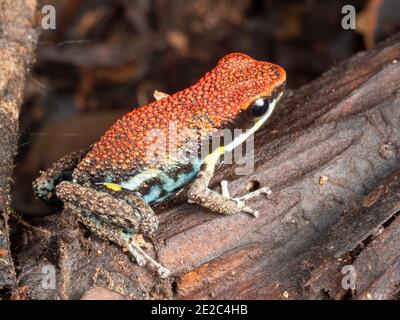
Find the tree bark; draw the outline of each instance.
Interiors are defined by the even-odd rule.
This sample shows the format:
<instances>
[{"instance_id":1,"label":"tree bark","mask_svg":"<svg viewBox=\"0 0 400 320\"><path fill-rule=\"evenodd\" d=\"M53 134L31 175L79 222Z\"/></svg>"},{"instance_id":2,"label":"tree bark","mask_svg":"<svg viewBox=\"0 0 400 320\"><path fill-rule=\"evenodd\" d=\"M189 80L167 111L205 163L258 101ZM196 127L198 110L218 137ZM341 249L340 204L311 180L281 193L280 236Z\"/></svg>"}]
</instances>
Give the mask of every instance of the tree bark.
<instances>
[{"instance_id":1,"label":"tree bark","mask_svg":"<svg viewBox=\"0 0 400 320\"><path fill-rule=\"evenodd\" d=\"M17 152L18 130L18 121L25 83L25 76L34 59L34 50L36 45L38 32L34 29L36 8L36 0L0 0L0 24L1 28L0 47L0 135L1 139L0 148L0 209L3 213L0 217L0 290L6 289L15 290L18 285L10 250L8 222L11 202L10 193L11 176L13 171L13 159ZM16 298L18 293L14 292Z\"/></svg>"},{"instance_id":2,"label":"tree bark","mask_svg":"<svg viewBox=\"0 0 400 320\"><path fill-rule=\"evenodd\" d=\"M373 49L359 54L333 68L311 83L287 95L269 123L255 135L255 170L250 176L237 176L233 165L223 165L212 180L215 189L223 178L229 180L231 195L243 195L249 181L257 181L262 186L269 186L274 194L269 198L258 198L249 204L262 213L258 219L242 214L227 217L211 213L197 206L181 202L161 212L156 252L159 261L173 272L173 279L161 281L147 269L135 266L119 248L86 234L67 212L39 221L53 236L33 235L38 239L19 255L22 283L29 286L30 296L36 298L79 298L92 287L99 286L116 291L130 298L217 299L366 299L373 298L384 299L398 297L400 281L400 227L397 215L399 210L400 72L400 34ZM57 275L57 289L50 293L36 285L40 279L40 268L49 263L56 265L60 271ZM355 271L355 290L341 283L348 278L350 286L354 274L342 274L342 270Z\"/></svg>"}]
</instances>

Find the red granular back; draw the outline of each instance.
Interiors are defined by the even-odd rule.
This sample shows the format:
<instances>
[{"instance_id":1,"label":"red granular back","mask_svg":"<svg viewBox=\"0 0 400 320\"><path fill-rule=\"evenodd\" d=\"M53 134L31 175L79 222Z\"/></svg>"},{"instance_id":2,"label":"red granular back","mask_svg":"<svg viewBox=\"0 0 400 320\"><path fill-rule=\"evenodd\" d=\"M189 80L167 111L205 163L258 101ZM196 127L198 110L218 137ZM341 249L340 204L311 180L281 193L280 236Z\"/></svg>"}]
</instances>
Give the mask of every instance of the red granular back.
<instances>
[{"instance_id":1,"label":"red granular back","mask_svg":"<svg viewBox=\"0 0 400 320\"><path fill-rule=\"evenodd\" d=\"M286 78L285 70L275 64L255 60L246 55L239 53L232 53L222 58L216 67L205 75L195 84L188 88L162 99L140 107L126 114L113 125L95 145L79 165L75 172L78 176L80 170L92 175L101 175L105 172L128 172L132 174L150 166L155 167L162 165L162 161L152 162L149 158L149 153L155 156L160 156L157 150L152 150L156 140L166 137L166 146L167 150L173 145L178 149L182 147L190 140L202 139L217 130L232 123L239 113L244 111L257 97L270 95L277 88L285 82ZM192 134L185 134L186 129L194 129Z\"/></svg>"}]
</instances>

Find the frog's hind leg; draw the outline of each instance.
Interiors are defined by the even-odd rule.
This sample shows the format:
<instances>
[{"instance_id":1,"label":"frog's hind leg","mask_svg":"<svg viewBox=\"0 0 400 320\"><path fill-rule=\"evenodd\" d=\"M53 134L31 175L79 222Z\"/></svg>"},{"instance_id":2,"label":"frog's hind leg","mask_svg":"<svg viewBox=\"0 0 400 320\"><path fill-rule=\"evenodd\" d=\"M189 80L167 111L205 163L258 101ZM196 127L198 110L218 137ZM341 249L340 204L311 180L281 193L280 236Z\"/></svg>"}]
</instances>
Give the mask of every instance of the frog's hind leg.
<instances>
[{"instance_id":1,"label":"frog's hind leg","mask_svg":"<svg viewBox=\"0 0 400 320\"><path fill-rule=\"evenodd\" d=\"M56 188L57 195L63 202L65 207L72 213L90 230L103 239L114 242L131 253L139 265L143 266L147 263L155 268L161 277L167 277L170 273L170 271L157 262L142 250L134 238L134 234L141 234L150 235L158 228L158 220L150 206L140 197L132 193L115 196L111 194L82 186L68 181L63 181Z\"/></svg>"},{"instance_id":2,"label":"frog's hind leg","mask_svg":"<svg viewBox=\"0 0 400 320\"><path fill-rule=\"evenodd\" d=\"M90 149L89 147L88 149L76 151L69 154L63 157L54 163L50 168L45 171L40 173L39 177L32 183L33 190L36 196L47 202L59 202L57 198L55 193L55 189L56 185L65 180L71 180L73 171L81 160L87 153Z\"/></svg>"},{"instance_id":3,"label":"frog's hind leg","mask_svg":"<svg viewBox=\"0 0 400 320\"><path fill-rule=\"evenodd\" d=\"M211 178L213 177L217 161L222 154L222 151L216 151L205 158L202 169L195 180L192 183L188 192L188 202L199 204L213 211L228 215L232 215L241 212L247 213L257 217L259 213L246 205L244 202L261 194L271 194L271 191L267 188L261 188L242 197L234 198L230 197L226 181L221 183L222 185L222 194L221 194L208 188Z\"/></svg>"}]
</instances>

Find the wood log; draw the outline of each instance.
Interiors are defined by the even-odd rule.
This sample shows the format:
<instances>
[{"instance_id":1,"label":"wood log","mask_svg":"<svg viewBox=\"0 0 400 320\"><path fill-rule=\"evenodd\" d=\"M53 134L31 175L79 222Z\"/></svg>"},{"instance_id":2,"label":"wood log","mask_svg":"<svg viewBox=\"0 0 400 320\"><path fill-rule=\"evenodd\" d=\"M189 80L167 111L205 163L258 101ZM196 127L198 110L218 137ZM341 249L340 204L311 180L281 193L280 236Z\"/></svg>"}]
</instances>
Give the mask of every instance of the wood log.
<instances>
[{"instance_id":1,"label":"wood log","mask_svg":"<svg viewBox=\"0 0 400 320\"><path fill-rule=\"evenodd\" d=\"M34 28L36 8L36 0L0 0L0 23L1 27L0 50L0 135L1 139L0 148L0 209L3 213L0 217L0 291L6 292L17 288L18 284L10 250L8 221L11 204L10 191L11 177L13 170L13 159L17 151L19 113L23 98L23 92L25 85L25 76L34 59L34 50L36 46L38 32ZM18 298L18 292L14 292L14 297Z\"/></svg>"},{"instance_id":2,"label":"wood log","mask_svg":"<svg viewBox=\"0 0 400 320\"><path fill-rule=\"evenodd\" d=\"M180 202L159 213L161 222L154 251L159 261L173 272L173 278L161 281L148 269L135 266L117 246L107 243L88 233L66 212L35 222L48 233L30 231L32 240L18 256L21 284L29 286L29 296L33 298L80 298L92 287L103 287L117 292L128 298L145 299L159 298L180 299L382 299L398 297L400 284L399 223L397 216L399 211L400 71L400 33L375 48L357 55L333 68L314 81L294 92L289 92L271 120L255 136L254 173L246 176L236 176L234 165L222 165L213 180L213 187L217 188L222 179L230 180L231 195L242 195L250 181L256 181L262 186L269 186L274 194L269 198L257 198L250 204L262 214L256 219L244 214L227 217L212 213L195 205ZM49 263L57 267L57 290L43 290L38 284L41 278L41 269ZM355 288L343 286L343 266L351 266L356 275Z\"/></svg>"}]
</instances>

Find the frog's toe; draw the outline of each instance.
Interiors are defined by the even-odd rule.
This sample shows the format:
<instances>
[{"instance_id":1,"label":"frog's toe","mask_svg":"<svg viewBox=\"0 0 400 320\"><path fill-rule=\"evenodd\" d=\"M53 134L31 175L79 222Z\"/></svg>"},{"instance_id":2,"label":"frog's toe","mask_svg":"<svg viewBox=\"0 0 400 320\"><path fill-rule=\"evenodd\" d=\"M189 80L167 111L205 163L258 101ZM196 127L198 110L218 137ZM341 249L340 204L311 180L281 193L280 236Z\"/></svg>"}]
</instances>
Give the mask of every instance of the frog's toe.
<instances>
[{"instance_id":1,"label":"frog's toe","mask_svg":"<svg viewBox=\"0 0 400 320\"><path fill-rule=\"evenodd\" d=\"M128 247L129 252L131 253L136 262L139 266L143 266L146 265L146 260L144 256L139 252L138 251L135 246L132 245L132 242L131 242Z\"/></svg>"},{"instance_id":2,"label":"frog's toe","mask_svg":"<svg viewBox=\"0 0 400 320\"><path fill-rule=\"evenodd\" d=\"M54 198L55 192L55 187L53 182L46 178L43 173L43 176L41 176L34 181L33 181L32 185L35 196L44 200L45 201L50 201L53 196Z\"/></svg>"},{"instance_id":3,"label":"frog's toe","mask_svg":"<svg viewBox=\"0 0 400 320\"><path fill-rule=\"evenodd\" d=\"M268 196L272 194L272 192L269 188L265 187L258 189L252 192L250 192L246 194L243 196L237 198L237 199L242 201L246 201L253 198L263 194Z\"/></svg>"},{"instance_id":4,"label":"frog's toe","mask_svg":"<svg viewBox=\"0 0 400 320\"><path fill-rule=\"evenodd\" d=\"M171 275L171 271L166 268L162 266L157 270L157 271L160 276L160 277L164 279L169 277Z\"/></svg>"},{"instance_id":5,"label":"frog's toe","mask_svg":"<svg viewBox=\"0 0 400 320\"><path fill-rule=\"evenodd\" d=\"M259 211L253 209L247 206L245 202L240 198L235 198L229 197L229 199L234 200L237 204L237 205L239 212L241 212L249 214L256 218L259 217Z\"/></svg>"},{"instance_id":6,"label":"frog's toe","mask_svg":"<svg viewBox=\"0 0 400 320\"><path fill-rule=\"evenodd\" d=\"M228 181L222 179L221 184L221 192L224 197L226 197L231 198L238 201L243 201L243 202L263 194L268 196L272 194L272 193L271 189L267 187L263 187L254 191L248 193L243 196L234 198L231 197L229 192L228 185Z\"/></svg>"},{"instance_id":7,"label":"frog's toe","mask_svg":"<svg viewBox=\"0 0 400 320\"><path fill-rule=\"evenodd\" d=\"M228 184L227 180L223 180L222 182L221 180L221 186L222 194L223 196L233 200L237 203L237 206L241 213L242 212L247 213L255 217L255 218L259 217L259 211L253 209L247 206L246 205L246 201L251 199L260 195L270 195L273 193L272 192L269 188L265 187L256 190L248 193L243 196L239 197L231 197L229 193Z\"/></svg>"},{"instance_id":8,"label":"frog's toe","mask_svg":"<svg viewBox=\"0 0 400 320\"><path fill-rule=\"evenodd\" d=\"M166 278L170 276L171 274L170 270L169 270L160 264L151 257L141 249L139 245L134 241L133 240L129 243L128 248L129 252L133 255L138 264L138 265L142 266L147 264L153 267L161 278Z\"/></svg>"},{"instance_id":9,"label":"frog's toe","mask_svg":"<svg viewBox=\"0 0 400 320\"><path fill-rule=\"evenodd\" d=\"M258 218L260 214L259 211L258 211L246 206L247 207L242 208L241 211L242 212L247 213L251 215L255 218Z\"/></svg>"}]
</instances>

